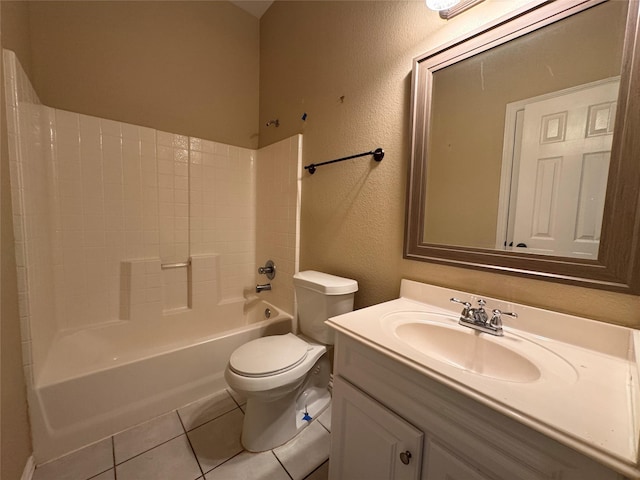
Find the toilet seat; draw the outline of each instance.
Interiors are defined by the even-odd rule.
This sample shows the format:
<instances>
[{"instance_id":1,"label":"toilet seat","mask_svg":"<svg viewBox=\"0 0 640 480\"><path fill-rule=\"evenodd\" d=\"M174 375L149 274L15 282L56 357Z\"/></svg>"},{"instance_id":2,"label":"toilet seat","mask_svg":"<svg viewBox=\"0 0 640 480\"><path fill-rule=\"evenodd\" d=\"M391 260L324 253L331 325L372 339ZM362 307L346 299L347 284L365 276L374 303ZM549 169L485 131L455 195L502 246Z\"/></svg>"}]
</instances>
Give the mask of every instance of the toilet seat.
<instances>
[{"instance_id":1,"label":"toilet seat","mask_svg":"<svg viewBox=\"0 0 640 480\"><path fill-rule=\"evenodd\" d=\"M293 334L289 333L284 335L277 335L258 338L243 345L233 352L229 361L229 368L235 373L246 377L257 378L272 376L286 372L300 365L306 358L311 346Z\"/></svg>"}]
</instances>

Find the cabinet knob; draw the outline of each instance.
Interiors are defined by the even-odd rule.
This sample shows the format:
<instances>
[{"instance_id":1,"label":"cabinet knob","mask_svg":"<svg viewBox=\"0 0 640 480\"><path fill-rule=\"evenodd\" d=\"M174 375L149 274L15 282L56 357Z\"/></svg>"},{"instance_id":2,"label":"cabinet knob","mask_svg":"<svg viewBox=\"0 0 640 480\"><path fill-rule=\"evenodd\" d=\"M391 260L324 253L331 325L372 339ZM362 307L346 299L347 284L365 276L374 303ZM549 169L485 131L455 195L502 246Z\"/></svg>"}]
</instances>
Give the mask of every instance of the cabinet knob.
<instances>
[{"instance_id":1,"label":"cabinet knob","mask_svg":"<svg viewBox=\"0 0 640 480\"><path fill-rule=\"evenodd\" d=\"M409 451L405 451L400 453L400 459L403 464L408 465L412 456L410 452Z\"/></svg>"}]
</instances>

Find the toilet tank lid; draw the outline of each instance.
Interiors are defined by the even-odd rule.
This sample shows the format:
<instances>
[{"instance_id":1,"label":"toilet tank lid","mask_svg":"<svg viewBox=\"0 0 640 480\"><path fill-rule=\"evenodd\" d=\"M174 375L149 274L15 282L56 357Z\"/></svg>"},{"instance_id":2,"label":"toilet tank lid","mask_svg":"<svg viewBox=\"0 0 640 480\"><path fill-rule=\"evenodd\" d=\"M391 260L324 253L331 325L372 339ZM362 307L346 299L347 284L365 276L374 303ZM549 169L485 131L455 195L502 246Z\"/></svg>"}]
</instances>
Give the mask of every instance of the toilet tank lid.
<instances>
[{"instance_id":1,"label":"toilet tank lid","mask_svg":"<svg viewBox=\"0 0 640 480\"><path fill-rule=\"evenodd\" d=\"M297 286L313 290L326 295L342 295L356 292L358 289L358 284L356 280L341 277L321 272L310 270L297 272L293 277L293 284Z\"/></svg>"}]
</instances>

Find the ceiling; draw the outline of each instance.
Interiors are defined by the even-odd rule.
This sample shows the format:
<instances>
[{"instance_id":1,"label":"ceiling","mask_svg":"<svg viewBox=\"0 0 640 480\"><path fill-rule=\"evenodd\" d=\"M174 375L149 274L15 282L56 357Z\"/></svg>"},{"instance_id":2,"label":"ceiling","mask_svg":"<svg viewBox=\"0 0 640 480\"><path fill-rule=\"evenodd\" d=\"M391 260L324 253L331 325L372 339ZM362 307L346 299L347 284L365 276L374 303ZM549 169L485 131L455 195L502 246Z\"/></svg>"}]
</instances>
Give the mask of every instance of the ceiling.
<instances>
[{"instance_id":1,"label":"ceiling","mask_svg":"<svg viewBox=\"0 0 640 480\"><path fill-rule=\"evenodd\" d=\"M231 4L232 3L246 11L257 18L261 18L261 17L271 5L274 1L260 0L231 0Z\"/></svg>"}]
</instances>

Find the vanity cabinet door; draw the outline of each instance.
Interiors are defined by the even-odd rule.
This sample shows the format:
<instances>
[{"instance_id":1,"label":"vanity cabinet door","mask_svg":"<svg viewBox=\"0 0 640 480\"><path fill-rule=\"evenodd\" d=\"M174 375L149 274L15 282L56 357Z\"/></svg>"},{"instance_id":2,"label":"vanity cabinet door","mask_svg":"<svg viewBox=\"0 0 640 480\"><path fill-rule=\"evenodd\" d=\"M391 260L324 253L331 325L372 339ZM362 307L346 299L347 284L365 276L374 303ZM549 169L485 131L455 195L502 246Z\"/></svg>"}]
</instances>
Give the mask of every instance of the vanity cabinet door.
<instances>
[{"instance_id":1,"label":"vanity cabinet door","mask_svg":"<svg viewBox=\"0 0 640 480\"><path fill-rule=\"evenodd\" d=\"M431 441L429 447L429 451L427 459L425 463L425 478L429 480L490 480L490 478L484 475L455 455L435 442Z\"/></svg>"},{"instance_id":2,"label":"vanity cabinet door","mask_svg":"<svg viewBox=\"0 0 640 480\"><path fill-rule=\"evenodd\" d=\"M420 479L423 444L423 433L401 418L341 378L336 376L334 383L332 406L332 442L329 478L333 480L353 480L357 479L378 480L416 480Z\"/></svg>"}]
</instances>

